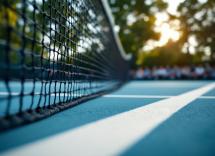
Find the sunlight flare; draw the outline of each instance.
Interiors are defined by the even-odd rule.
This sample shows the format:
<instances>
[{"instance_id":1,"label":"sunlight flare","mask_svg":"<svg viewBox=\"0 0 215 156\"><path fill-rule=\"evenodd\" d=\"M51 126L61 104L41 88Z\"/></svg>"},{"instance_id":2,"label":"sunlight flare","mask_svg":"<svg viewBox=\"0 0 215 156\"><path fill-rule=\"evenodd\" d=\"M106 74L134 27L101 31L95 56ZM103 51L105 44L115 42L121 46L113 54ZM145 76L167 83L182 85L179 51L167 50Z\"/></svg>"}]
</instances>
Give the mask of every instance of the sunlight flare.
<instances>
[{"instance_id":1,"label":"sunlight flare","mask_svg":"<svg viewBox=\"0 0 215 156\"><path fill-rule=\"evenodd\" d=\"M162 33L160 41L161 44L163 45L168 42L169 39L171 39L175 41L179 39L179 32L175 31L170 28L169 24L165 23L163 25L162 23L161 29L161 33Z\"/></svg>"}]
</instances>

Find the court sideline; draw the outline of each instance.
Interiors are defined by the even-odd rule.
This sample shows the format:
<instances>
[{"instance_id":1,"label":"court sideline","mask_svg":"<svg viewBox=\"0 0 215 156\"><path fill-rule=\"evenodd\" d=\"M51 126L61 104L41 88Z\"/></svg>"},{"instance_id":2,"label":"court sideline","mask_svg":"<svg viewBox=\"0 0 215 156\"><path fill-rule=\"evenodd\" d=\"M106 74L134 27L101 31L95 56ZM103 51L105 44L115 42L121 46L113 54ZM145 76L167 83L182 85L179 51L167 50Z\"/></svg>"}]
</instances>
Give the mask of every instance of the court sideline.
<instances>
[{"instance_id":1,"label":"court sideline","mask_svg":"<svg viewBox=\"0 0 215 156\"><path fill-rule=\"evenodd\" d=\"M129 155L133 154L138 155L192 155L213 155L215 152L213 146L215 143L215 134L214 130L215 126L215 91L213 81L132 81L122 88L105 96L86 102L71 109L62 112L44 120L8 131L0 134L1 145L0 150L4 155L22 154L26 154L34 149L37 155L40 150L42 155L46 155L50 152L56 152L56 148L53 149L54 145L49 143L58 137L58 143L65 144L72 148L66 148L64 155L69 155L73 152L80 156L82 153L77 154L78 151L85 152L90 155L98 154L99 155ZM71 140L65 139L69 133L74 133ZM172 105L174 109L167 110ZM83 146L87 141L89 146ZM80 144L83 149L78 149ZM57 151L61 151L60 145ZM159 115L161 109L163 114ZM111 138L105 141L105 138ZM178 103L174 101L182 101ZM98 125L96 127L91 125ZM46 150L50 148L53 150ZM154 119L160 119L155 121Z\"/></svg>"}]
</instances>

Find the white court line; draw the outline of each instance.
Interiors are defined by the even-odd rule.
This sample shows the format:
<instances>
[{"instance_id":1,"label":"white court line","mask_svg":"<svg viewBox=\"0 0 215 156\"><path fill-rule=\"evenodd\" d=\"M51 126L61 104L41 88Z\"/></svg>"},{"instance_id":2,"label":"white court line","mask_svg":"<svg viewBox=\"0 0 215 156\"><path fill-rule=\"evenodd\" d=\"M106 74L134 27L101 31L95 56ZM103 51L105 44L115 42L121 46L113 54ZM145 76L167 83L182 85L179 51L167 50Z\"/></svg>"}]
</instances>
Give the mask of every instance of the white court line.
<instances>
[{"instance_id":1,"label":"white court line","mask_svg":"<svg viewBox=\"0 0 215 156\"><path fill-rule=\"evenodd\" d=\"M215 82L198 89L170 98L159 101L136 109L113 116L72 129L50 137L46 138L40 140L14 149L1 154L7 156L11 156L15 155L17 156L32 155L30 156L37 155L43 156L50 155L55 156L62 155L69 156L73 155L78 156L82 156L86 155L91 156L103 156L118 155L130 147L148 134L154 129L176 112L200 96L206 93L215 87Z\"/></svg>"},{"instance_id":2,"label":"white court line","mask_svg":"<svg viewBox=\"0 0 215 156\"><path fill-rule=\"evenodd\" d=\"M65 94L65 96L83 96L88 94L70 94L72 95L68 94ZM20 95L20 92L11 92L11 95ZM0 95L9 95L9 93L7 92L0 92ZM30 93L29 92L27 93L27 92L22 94L32 96L28 94ZM40 95L40 93L38 92L33 93L36 95ZM60 96L64 96L64 93L60 93ZM56 95L53 93L49 95L54 96ZM57 93L56 96L59 96L59 93ZM48 93L47 96L49 96ZM43 94L45 94L44 92Z\"/></svg>"},{"instance_id":3,"label":"white court line","mask_svg":"<svg viewBox=\"0 0 215 156\"><path fill-rule=\"evenodd\" d=\"M198 98L205 99L215 99L215 96L201 96Z\"/></svg>"},{"instance_id":4,"label":"white court line","mask_svg":"<svg viewBox=\"0 0 215 156\"><path fill-rule=\"evenodd\" d=\"M7 92L0 92L0 95L9 95L9 93ZM21 93L18 93L12 92L11 95L19 95Z\"/></svg>"},{"instance_id":5,"label":"white court line","mask_svg":"<svg viewBox=\"0 0 215 156\"><path fill-rule=\"evenodd\" d=\"M175 96L164 96L154 95L156 96L152 95L105 95L101 96L104 97L119 98L170 98Z\"/></svg>"},{"instance_id":6,"label":"white court line","mask_svg":"<svg viewBox=\"0 0 215 156\"><path fill-rule=\"evenodd\" d=\"M175 97L175 96L157 95L104 95L101 97L110 98L168 98ZM206 99L214 99L215 97L215 96L201 96L197 98ZM0 92L0 95L9 95L8 92ZM12 91L11 95L18 95L21 93L13 92ZM82 94L75 94L73 95L72 93L72 96L84 96L84 94L80 95ZM40 93L38 92L36 93L35 94L35 95L39 95ZM62 94L61 92L60 96L64 96L63 92ZM65 96L70 96L69 94L65 94ZM30 97L29 93L23 93L25 94L23 95L27 94L26 95L28 94ZM55 96L55 94L51 94L51 96ZM59 94L56 94L56 96L59 96Z\"/></svg>"},{"instance_id":7,"label":"white court line","mask_svg":"<svg viewBox=\"0 0 215 156\"><path fill-rule=\"evenodd\" d=\"M167 98L176 97L174 96L167 96L163 95L165 96L155 95L104 95L101 97L112 98ZM197 98L206 99L214 99L215 97L215 96L201 96Z\"/></svg>"}]
</instances>

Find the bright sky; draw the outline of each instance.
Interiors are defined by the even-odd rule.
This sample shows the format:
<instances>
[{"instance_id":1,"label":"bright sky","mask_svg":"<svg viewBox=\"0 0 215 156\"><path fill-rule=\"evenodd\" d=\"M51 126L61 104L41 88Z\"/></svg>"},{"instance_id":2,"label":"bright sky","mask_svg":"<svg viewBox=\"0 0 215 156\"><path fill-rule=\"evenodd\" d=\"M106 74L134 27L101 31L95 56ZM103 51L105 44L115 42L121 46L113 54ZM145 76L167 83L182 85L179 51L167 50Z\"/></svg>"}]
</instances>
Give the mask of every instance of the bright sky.
<instances>
[{"instance_id":1,"label":"bright sky","mask_svg":"<svg viewBox=\"0 0 215 156\"><path fill-rule=\"evenodd\" d=\"M168 24L169 23L162 23L168 20L168 18L167 14L163 13L157 13L156 15L157 19L155 24L157 25L157 29L155 29L159 32L161 32L161 36L160 40L155 42L156 41L149 40L145 46L143 48L144 51L148 51L154 49L154 47L158 46L162 46L166 44L170 38L174 40L178 40L179 38L179 33L176 31L172 30ZM180 3L186 1L184 0L163 0L169 4L169 5L167 9L168 12L173 15L177 15L177 8ZM188 41L190 45L190 48L189 46L190 53L195 53L195 48L194 48L197 44L196 40L194 36L191 36ZM208 0L198 0L198 1L203 3L207 1ZM181 50L184 51L182 52L186 52L186 49L185 51ZM186 48L186 47L184 48L185 50Z\"/></svg>"},{"instance_id":2,"label":"bright sky","mask_svg":"<svg viewBox=\"0 0 215 156\"><path fill-rule=\"evenodd\" d=\"M155 46L162 46L167 43L170 38L174 40L178 40L179 38L179 34L178 32L171 29L170 30L170 26L166 23L162 23L168 20L168 18L167 14L163 13L157 13L156 15L157 19L155 25L156 23L157 27L156 31L161 32L161 37L159 41L158 42L148 41L147 45L143 47L144 51L152 50ZM177 8L180 3L184 1L185 0L163 0L169 4L167 11L172 14L175 15L177 15Z\"/></svg>"},{"instance_id":3,"label":"bright sky","mask_svg":"<svg viewBox=\"0 0 215 156\"><path fill-rule=\"evenodd\" d=\"M169 4L169 6L167 10L168 12L174 15L176 14L177 7L179 4L180 3L184 1L185 0L163 0Z\"/></svg>"},{"instance_id":4,"label":"bright sky","mask_svg":"<svg viewBox=\"0 0 215 156\"><path fill-rule=\"evenodd\" d=\"M156 17L157 19L155 23L157 27L156 27L155 31L160 32L161 32L161 37L159 41L157 41L149 40L143 48L144 51L149 51L153 49L158 46L162 46L166 44L167 43L169 39L178 40L179 38L180 37L178 32L170 28L169 24L168 23L164 23L168 20L168 15L165 13L156 13ZM168 7L167 10L170 14L175 15L177 15L177 8L180 3L186 1L184 0L162 0L168 3ZM188 41L190 46L189 48L190 52L191 53L195 53L195 47L197 43L194 36L191 36ZM118 32L120 28L118 27L120 26L115 26L115 31ZM187 47L186 47L182 49L182 52L186 52ZM208 0L197 0L200 2L205 2ZM131 20L133 19L132 18L133 17L129 18L130 22L135 22ZM184 49L186 50L183 50Z\"/></svg>"}]
</instances>

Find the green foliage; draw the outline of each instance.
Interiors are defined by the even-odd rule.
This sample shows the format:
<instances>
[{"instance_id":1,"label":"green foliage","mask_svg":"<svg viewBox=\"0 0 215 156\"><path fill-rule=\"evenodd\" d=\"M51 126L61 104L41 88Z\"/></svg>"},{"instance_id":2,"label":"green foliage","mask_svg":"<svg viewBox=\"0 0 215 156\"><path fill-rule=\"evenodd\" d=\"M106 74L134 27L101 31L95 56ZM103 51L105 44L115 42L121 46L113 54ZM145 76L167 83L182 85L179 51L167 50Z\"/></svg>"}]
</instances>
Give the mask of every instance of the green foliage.
<instances>
[{"instance_id":1,"label":"green foliage","mask_svg":"<svg viewBox=\"0 0 215 156\"><path fill-rule=\"evenodd\" d=\"M176 16L169 14L169 19L168 24L181 34L179 40L175 41L174 42L170 40L167 44L162 47L158 47L153 50L149 52L143 52L142 48L146 43L150 39L155 40L159 40L160 34L154 31L155 23L155 12L165 11L168 5L161 0L148 1L144 0L109 0L112 11L115 18L115 24L121 27L120 28L119 35L123 46L126 52L132 52L134 57L133 58L131 68L136 68L136 62L138 66L139 65L146 65L150 66L157 65L171 65L176 64L181 65L195 63L203 63L206 57L204 51L203 53L205 47L209 47L212 53L209 60L212 64L215 63L215 21L214 17L215 13L215 0L208 0L202 4L197 0L187 0L181 3L178 7L179 16ZM190 53L189 48L187 48L187 54L182 53L182 48L185 44L189 47L190 46L188 40L191 36L195 36L198 44L196 47L196 54L192 55ZM131 24L128 23L129 16L133 15L132 16L135 21ZM177 21L180 24L176 24Z\"/></svg>"},{"instance_id":2,"label":"green foliage","mask_svg":"<svg viewBox=\"0 0 215 156\"><path fill-rule=\"evenodd\" d=\"M55 50L62 54L66 54L66 51L60 43L64 43L73 50L77 52L77 48L79 40L77 37L78 32L77 32L80 28L80 24L86 25L90 21L84 21L85 23L78 18L69 25L67 21L71 21L71 17L76 17L79 15L70 7L64 7L68 1L63 1L59 3L54 0L40 1L7 0L8 1L0 1L0 47L1 56L0 63L5 63L6 57L10 58L9 62L13 65L19 65L22 59L27 65L27 66L32 64L32 59L29 54L33 52L33 54L38 56L43 54L43 58L48 59L51 50L44 46L51 47L51 48L55 47ZM4 45L8 42L12 48L8 51L5 51ZM41 60L34 58L35 65L38 66L42 63ZM20 50L25 48L25 53L29 53L23 57ZM56 8L56 10L49 6L49 3ZM80 9L84 15L83 8L80 5ZM66 29L61 25L65 25L68 27ZM42 65L47 66L48 61ZM54 59L57 59L57 52ZM61 56L61 61L65 61L64 60ZM66 61L71 62L69 59ZM32 6L35 5L35 8Z\"/></svg>"},{"instance_id":3,"label":"green foliage","mask_svg":"<svg viewBox=\"0 0 215 156\"><path fill-rule=\"evenodd\" d=\"M158 66L162 65L167 66L165 65L170 65L172 66L176 64L181 66L189 64L189 55L184 53L181 53L178 49L176 43L171 40L169 40L169 42L165 45L167 46L159 47L158 47L151 51L146 53L140 53L140 58L138 58L142 61L139 61L139 65L143 66L148 66L152 68L154 65Z\"/></svg>"},{"instance_id":4,"label":"green foliage","mask_svg":"<svg viewBox=\"0 0 215 156\"><path fill-rule=\"evenodd\" d=\"M163 11L168 7L167 3L166 3L161 0L154 0L150 1L144 0L109 0L110 5L112 9L112 12L114 16L116 25L120 26L119 35L121 41L124 48L126 52L130 53L131 52L133 53L133 57L134 59L138 57L139 52L142 51L142 48L146 43L149 39L158 40L159 40L160 36L160 33L155 32L154 30L156 18L155 17L155 12ZM130 24L129 17L130 17L134 20ZM131 67L135 67L135 61L134 60Z\"/></svg>"},{"instance_id":5,"label":"green foliage","mask_svg":"<svg viewBox=\"0 0 215 156\"><path fill-rule=\"evenodd\" d=\"M170 15L170 24L173 24L175 20L181 21L180 22L178 31L181 33L180 39L177 42L180 47L181 47L186 43L189 47L188 40L189 38L192 34L196 38L198 45L196 48L196 52L200 52L204 51L204 48L208 46L210 48L211 52L211 57L210 59L211 63L215 62L215 56L213 56L215 53L215 21L214 17L215 13L215 1L213 0L208 0L204 3L201 3L197 1L199 0L186 0L178 6L178 11L181 15L178 17Z\"/></svg>"}]
</instances>

